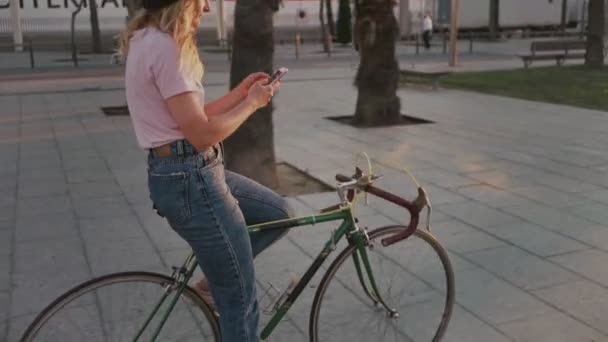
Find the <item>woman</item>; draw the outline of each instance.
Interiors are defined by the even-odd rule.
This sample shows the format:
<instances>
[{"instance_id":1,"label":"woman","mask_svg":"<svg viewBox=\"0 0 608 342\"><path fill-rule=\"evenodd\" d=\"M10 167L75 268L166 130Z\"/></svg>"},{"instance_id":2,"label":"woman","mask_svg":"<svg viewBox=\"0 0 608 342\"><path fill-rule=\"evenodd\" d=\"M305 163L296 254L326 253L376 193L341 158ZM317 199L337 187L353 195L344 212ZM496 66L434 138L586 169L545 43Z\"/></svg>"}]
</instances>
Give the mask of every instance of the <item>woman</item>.
<instances>
[{"instance_id":1,"label":"woman","mask_svg":"<svg viewBox=\"0 0 608 342\"><path fill-rule=\"evenodd\" d=\"M213 102L205 103L201 83L203 69L196 46L195 37L202 14L209 11L209 0L144 0L143 8L130 22L121 36L120 53L126 64L126 86L127 100L138 144L149 152L148 182L151 198L158 213L167 219L172 228L193 248L206 279L198 284L198 290L218 309L223 340L229 342L257 341L259 312L256 297L253 258L280 237L283 232L275 231L249 237L245 225L284 219L290 216L288 205L279 195L249 179L224 169L219 143L230 135L256 110L267 105L280 86L279 82L268 85L268 75L261 73L252 74L226 95ZM209 288L213 296L204 295Z\"/></svg>"}]
</instances>

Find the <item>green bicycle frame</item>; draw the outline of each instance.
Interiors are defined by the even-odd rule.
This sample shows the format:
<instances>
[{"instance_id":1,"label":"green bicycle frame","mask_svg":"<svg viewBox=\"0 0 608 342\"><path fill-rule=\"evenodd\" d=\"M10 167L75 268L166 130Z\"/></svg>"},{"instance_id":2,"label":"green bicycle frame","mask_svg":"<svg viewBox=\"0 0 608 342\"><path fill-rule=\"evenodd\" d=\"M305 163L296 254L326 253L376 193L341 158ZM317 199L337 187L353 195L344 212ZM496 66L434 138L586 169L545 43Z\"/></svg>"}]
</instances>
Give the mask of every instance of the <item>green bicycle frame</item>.
<instances>
[{"instance_id":1,"label":"green bicycle frame","mask_svg":"<svg viewBox=\"0 0 608 342\"><path fill-rule=\"evenodd\" d=\"M341 220L342 222L339 228L334 231L330 239L308 269L278 308L268 323L263 329L260 335L261 340L266 340L271 334L327 258L335 249L337 243L346 236L349 244L357 246L357 252L353 255L356 271L365 294L376 303L381 303L386 309L390 310L379 294L368 257L366 248L368 240L366 233L357 229L357 225L350 206L346 206L338 210L322 214L271 222L249 226L248 230L250 235L258 234L267 230L282 229L305 226L309 226L321 223ZM178 284L175 295L155 331L152 341L155 341L157 337L197 266L196 258L191 254L181 268L184 272L184 278ZM143 332L169 295L165 293L139 332L138 336L133 340L136 341ZM371 289L367 286L364 271L367 276Z\"/></svg>"}]
</instances>

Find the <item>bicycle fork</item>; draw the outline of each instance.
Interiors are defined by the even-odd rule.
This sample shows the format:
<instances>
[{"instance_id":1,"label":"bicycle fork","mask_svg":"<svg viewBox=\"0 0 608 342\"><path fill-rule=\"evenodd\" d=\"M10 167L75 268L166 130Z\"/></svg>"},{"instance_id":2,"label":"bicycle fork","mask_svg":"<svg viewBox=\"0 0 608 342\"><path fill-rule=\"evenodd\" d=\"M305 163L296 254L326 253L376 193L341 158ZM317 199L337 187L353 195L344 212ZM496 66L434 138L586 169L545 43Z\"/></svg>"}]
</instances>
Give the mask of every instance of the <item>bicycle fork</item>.
<instances>
[{"instance_id":1,"label":"bicycle fork","mask_svg":"<svg viewBox=\"0 0 608 342\"><path fill-rule=\"evenodd\" d=\"M353 259L359 280L365 294L373 302L375 306L379 304L383 306L390 318L398 318L399 314L396 310L392 308L385 302L380 293L374 276L367 251L367 247L370 247L369 240L363 242L361 237L356 242L357 247L353 255ZM369 286L367 285L366 278L369 280Z\"/></svg>"}]
</instances>

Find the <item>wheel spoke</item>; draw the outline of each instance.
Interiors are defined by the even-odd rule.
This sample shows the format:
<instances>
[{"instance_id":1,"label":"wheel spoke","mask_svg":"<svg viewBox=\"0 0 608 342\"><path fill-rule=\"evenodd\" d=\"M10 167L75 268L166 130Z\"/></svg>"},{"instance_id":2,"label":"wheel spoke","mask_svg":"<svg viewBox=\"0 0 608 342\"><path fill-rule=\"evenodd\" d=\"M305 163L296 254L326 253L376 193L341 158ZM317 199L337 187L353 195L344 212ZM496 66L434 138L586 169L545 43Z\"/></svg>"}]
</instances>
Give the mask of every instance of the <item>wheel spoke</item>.
<instances>
[{"instance_id":1,"label":"wheel spoke","mask_svg":"<svg viewBox=\"0 0 608 342\"><path fill-rule=\"evenodd\" d=\"M147 273L124 273L96 279L79 286L69 292L42 312L27 330L24 341L59 341L63 342L78 341L132 341L143 326L164 293L164 285L171 281L168 277ZM157 341L219 341L219 328L213 314L192 291L187 290L182 293L163 328ZM172 294L162 304L157 314L153 316L139 341L149 340L168 308Z\"/></svg>"},{"instance_id":2,"label":"wheel spoke","mask_svg":"<svg viewBox=\"0 0 608 342\"><path fill-rule=\"evenodd\" d=\"M382 238L393 235L406 227L390 227L370 232L370 239L375 240L374 249L369 251L369 259L379 292L386 304L400 315L394 318L384 307L373 307L356 278L356 270L351 256L355 247L349 247L337 257L320 284L313 306L311 321L311 341L321 342L328 341L369 340L395 341L438 342L443 335L451 314L453 303L453 274L447 254L434 238L425 232L417 231L412 237L394 245L383 247L380 242ZM444 284L438 286L432 281L438 281Z\"/></svg>"}]
</instances>

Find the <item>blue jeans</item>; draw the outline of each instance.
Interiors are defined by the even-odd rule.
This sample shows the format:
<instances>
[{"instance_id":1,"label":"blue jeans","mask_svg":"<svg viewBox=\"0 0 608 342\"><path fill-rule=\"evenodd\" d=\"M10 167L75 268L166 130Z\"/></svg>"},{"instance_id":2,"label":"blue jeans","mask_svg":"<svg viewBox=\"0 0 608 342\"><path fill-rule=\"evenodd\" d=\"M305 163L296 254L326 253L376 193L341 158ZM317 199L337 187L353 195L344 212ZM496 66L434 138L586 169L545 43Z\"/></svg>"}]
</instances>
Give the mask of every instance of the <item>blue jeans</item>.
<instances>
[{"instance_id":1,"label":"blue jeans","mask_svg":"<svg viewBox=\"0 0 608 342\"><path fill-rule=\"evenodd\" d=\"M291 211L283 198L269 189L245 177L226 170L217 148L211 148L201 153L156 158L150 154L149 160L148 181L151 198L159 214L167 219L172 228L189 243L197 257L200 267L208 280L220 317L220 326L224 342L253 342L258 340L259 311L256 293L253 258L282 236L287 231L275 230L254 235L251 239L247 231L247 225L284 219L291 217Z\"/></svg>"}]
</instances>

